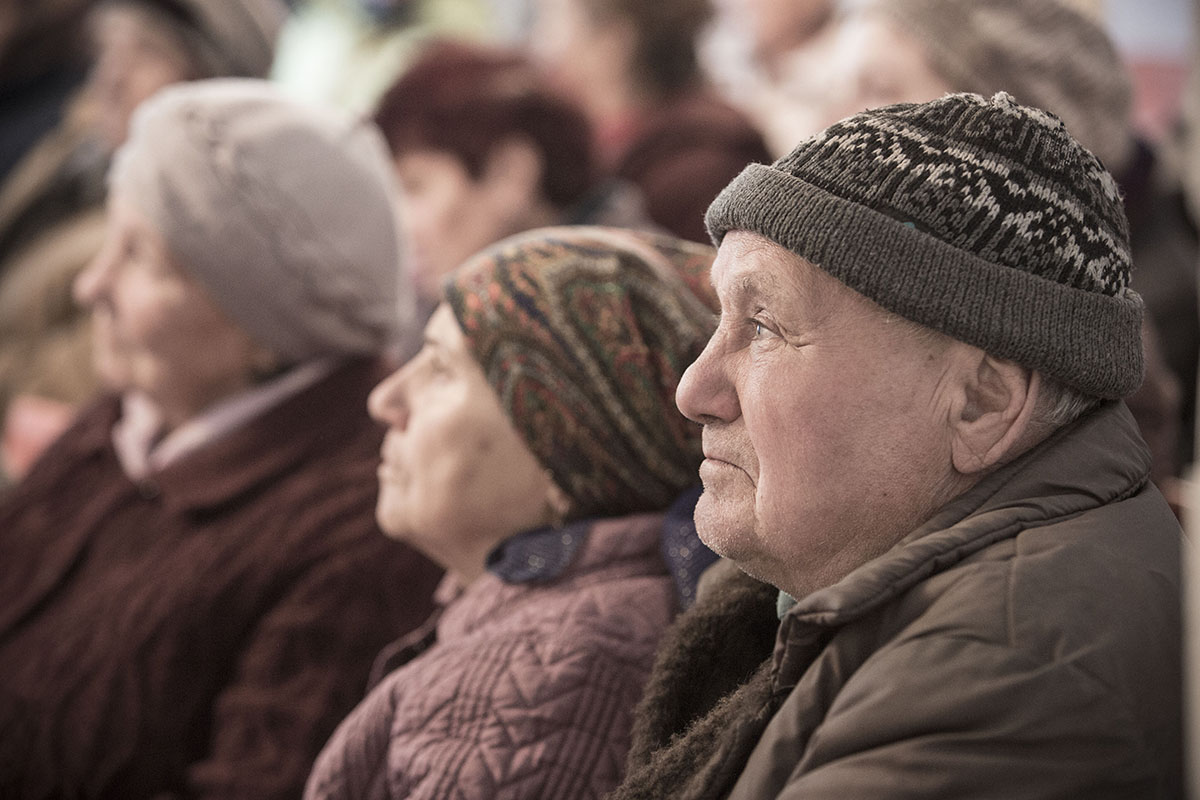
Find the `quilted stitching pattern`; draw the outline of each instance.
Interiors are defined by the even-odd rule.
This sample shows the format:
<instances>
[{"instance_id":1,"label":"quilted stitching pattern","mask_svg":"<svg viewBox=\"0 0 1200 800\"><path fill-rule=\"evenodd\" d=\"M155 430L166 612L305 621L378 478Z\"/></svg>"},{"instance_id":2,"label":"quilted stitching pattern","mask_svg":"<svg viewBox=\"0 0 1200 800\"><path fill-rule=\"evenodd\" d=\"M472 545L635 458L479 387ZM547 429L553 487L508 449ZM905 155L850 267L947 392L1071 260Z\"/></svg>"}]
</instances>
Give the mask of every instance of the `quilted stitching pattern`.
<instances>
[{"instance_id":1,"label":"quilted stitching pattern","mask_svg":"<svg viewBox=\"0 0 1200 800\"><path fill-rule=\"evenodd\" d=\"M410 798L456 800L536 798L543 800L598 798L616 786L623 773L635 705L649 673L658 639L673 610L673 587L656 553L661 517L634 517L620 525L593 529L579 561L553 586L509 586L490 576L480 580L445 615L458 620L440 628L438 645L388 676L339 729L319 761L309 786L309 798ZM633 536L643 546L629 553Z\"/></svg>"}]
</instances>

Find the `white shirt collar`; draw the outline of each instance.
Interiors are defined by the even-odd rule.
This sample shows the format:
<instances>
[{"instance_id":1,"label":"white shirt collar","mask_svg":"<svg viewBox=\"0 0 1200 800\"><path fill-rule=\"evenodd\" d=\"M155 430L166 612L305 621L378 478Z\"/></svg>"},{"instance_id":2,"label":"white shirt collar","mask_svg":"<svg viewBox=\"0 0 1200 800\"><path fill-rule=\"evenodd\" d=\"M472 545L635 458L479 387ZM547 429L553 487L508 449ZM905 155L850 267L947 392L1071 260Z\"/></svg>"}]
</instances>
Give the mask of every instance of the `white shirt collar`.
<instances>
[{"instance_id":1,"label":"white shirt collar","mask_svg":"<svg viewBox=\"0 0 1200 800\"><path fill-rule=\"evenodd\" d=\"M122 469L131 480L139 481L246 424L330 374L341 362L331 357L311 361L293 368L280 376L224 399L165 435L159 436L163 427L162 415L151 399L139 392L128 392L122 398L122 414L112 430L112 442Z\"/></svg>"}]
</instances>

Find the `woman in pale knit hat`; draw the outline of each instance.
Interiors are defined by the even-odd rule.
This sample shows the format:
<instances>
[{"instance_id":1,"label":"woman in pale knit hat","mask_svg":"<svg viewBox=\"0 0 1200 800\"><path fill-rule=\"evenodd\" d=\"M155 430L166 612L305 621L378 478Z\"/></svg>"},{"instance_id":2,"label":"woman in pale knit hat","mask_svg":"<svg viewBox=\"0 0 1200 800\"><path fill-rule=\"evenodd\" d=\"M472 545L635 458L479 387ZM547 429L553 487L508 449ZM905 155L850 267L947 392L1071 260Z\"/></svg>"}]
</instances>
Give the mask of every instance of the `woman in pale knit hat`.
<instances>
[{"instance_id":1,"label":"woman in pale knit hat","mask_svg":"<svg viewBox=\"0 0 1200 800\"><path fill-rule=\"evenodd\" d=\"M470 260L446 282L446 297L427 325L423 350L370 395L371 415L390 427L382 451L378 520L388 535L411 543L448 569L438 595L444 607L423 629L389 648L376 664L376 686L326 746L308 783L308 798L596 798L617 785L630 739L631 719L661 633L697 575L699 540L676 540L663 512L693 484L701 454L698 428L679 415L673 400L678 379L709 336L712 312L697 296L714 253L704 246L611 228L548 228L510 239Z\"/></svg>"},{"instance_id":2,"label":"woman in pale knit hat","mask_svg":"<svg viewBox=\"0 0 1200 800\"><path fill-rule=\"evenodd\" d=\"M296 797L320 744L359 696L375 651L425 618L439 570L415 552L382 536L374 522L374 468L382 433L363 412L366 395L390 367L381 356L400 334L398 253L386 154L374 128L294 103L260 80L190 82L163 92L141 108L113 165L105 247L76 282L77 297L91 308L97 366L108 387L0 505L0 730L27 733L0 737L0 797Z\"/></svg>"},{"instance_id":3,"label":"woman in pale knit hat","mask_svg":"<svg viewBox=\"0 0 1200 800\"><path fill-rule=\"evenodd\" d=\"M83 87L64 111L63 119L32 148L0 185L0 424L4 429L0 481L18 478L45 445L69 422L73 411L97 388L90 364L87 321L71 301L70 282L97 251L103 238L105 177L112 151L123 142L133 109L157 91L172 83L215 77L263 77L271 65L276 37L287 11L283 0L100 0L86 18L94 59Z\"/></svg>"}]
</instances>

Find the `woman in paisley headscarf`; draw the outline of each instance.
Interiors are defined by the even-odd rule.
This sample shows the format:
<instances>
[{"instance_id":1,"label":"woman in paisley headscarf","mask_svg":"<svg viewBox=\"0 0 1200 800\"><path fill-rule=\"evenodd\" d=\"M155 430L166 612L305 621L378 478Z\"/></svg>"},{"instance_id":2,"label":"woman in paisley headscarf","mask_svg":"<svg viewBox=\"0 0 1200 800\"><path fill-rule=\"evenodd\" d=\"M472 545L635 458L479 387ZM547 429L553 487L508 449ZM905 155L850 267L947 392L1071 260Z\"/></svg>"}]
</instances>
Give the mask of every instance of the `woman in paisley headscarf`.
<instances>
[{"instance_id":1,"label":"woman in paisley headscarf","mask_svg":"<svg viewBox=\"0 0 1200 800\"><path fill-rule=\"evenodd\" d=\"M376 685L329 742L308 782L308 798L594 798L618 783L629 744L633 707L642 691L660 635L706 562L695 536L675 540L668 509L694 482L701 455L699 429L678 414L673 397L680 377L711 334L712 310L702 301L712 249L671 238L596 228L555 228L514 237L472 258L445 282L445 301L433 312L420 354L374 389L369 405L374 417L389 426L383 449L377 517L385 532L414 546L448 569L438 595L444 607L422 630L391 647L376 665Z\"/></svg>"}]
</instances>

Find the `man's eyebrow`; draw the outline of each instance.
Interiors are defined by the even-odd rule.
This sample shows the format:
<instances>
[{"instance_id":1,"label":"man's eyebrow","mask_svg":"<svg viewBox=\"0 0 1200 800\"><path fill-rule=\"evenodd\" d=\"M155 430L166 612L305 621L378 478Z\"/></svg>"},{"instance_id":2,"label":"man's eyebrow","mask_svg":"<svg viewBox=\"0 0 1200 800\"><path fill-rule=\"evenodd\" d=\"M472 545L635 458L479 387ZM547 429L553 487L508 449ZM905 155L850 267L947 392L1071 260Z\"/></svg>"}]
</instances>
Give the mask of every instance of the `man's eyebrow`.
<instances>
[{"instance_id":1,"label":"man's eyebrow","mask_svg":"<svg viewBox=\"0 0 1200 800\"><path fill-rule=\"evenodd\" d=\"M768 272L755 270L744 273L736 277L731 283L732 297L742 299L759 299L777 297L783 288L784 284L777 276Z\"/></svg>"},{"instance_id":2,"label":"man's eyebrow","mask_svg":"<svg viewBox=\"0 0 1200 800\"><path fill-rule=\"evenodd\" d=\"M741 294L755 295L777 291L782 286L776 275L767 272L755 270L744 272L733 281L733 288ZM714 291L718 290L717 282L714 277L714 273L710 269L708 279Z\"/></svg>"}]
</instances>

